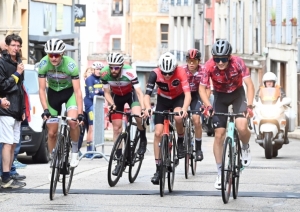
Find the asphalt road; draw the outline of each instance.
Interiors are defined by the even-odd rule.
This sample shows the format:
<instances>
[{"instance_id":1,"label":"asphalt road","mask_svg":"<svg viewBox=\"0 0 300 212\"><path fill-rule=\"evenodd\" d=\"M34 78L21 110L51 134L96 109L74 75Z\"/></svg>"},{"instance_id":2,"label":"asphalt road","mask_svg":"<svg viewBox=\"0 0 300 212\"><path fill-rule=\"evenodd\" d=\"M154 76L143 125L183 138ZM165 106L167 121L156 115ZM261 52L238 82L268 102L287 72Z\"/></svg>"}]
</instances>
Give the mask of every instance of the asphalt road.
<instances>
[{"instance_id":1,"label":"asphalt road","mask_svg":"<svg viewBox=\"0 0 300 212\"><path fill-rule=\"evenodd\" d=\"M279 211L299 211L300 205L300 159L299 155L300 149L299 140L290 139L290 144L284 146L279 152L278 157L270 160L264 159L264 150L251 139L252 164L243 171L240 180L239 196L235 201L232 197L227 205L223 204L221 192L213 188L216 176L216 167L212 150L213 138L204 135L203 139L204 161L198 164L196 176L191 176L185 180L184 171L184 160L180 160L176 173L174 192L170 193L166 190L164 198L159 196L159 186L154 185L149 181L155 170L152 144L147 145L150 152L146 153L139 176L134 183L130 185L126 172L116 186L111 188L107 182L107 169L108 163L103 159L96 159L92 160L84 158L76 169L70 193L68 196L63 196L60 182L54 201L49 201L49 183L48 179L49 165L45 164L31 164L31 159L22 155L21 160L29 164L24 170L18 169L19 173L27 176L26 182L27 186L19 190L6 190L0 189L0 211L173 211ZM111 142L106 142L105 153L109 155L112 144Z\"/></svg>"}]
</instances>

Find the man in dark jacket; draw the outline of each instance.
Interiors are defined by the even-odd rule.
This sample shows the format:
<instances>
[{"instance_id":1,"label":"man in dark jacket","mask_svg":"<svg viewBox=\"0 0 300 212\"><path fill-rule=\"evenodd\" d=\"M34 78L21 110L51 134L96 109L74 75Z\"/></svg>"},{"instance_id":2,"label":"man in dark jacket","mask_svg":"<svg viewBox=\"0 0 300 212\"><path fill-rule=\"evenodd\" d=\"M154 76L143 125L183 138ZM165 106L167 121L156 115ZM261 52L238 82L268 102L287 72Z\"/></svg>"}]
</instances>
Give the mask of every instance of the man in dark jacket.
<instances>
[{"instance_id":1,"label":"man in dark jacket","mask_svg":"<svg viewBox=\"0 0 300 212\"><path fill-rule=\"evenodd\" d=\"M2 51L2 55L0 59L0 97L5 98L10 102L10 106L6 109L0 108L0 141L3 145L2 152L2 163L3 167L2 180L1 184L2 188L20 188L25 186L26 184L17 180L13 179L9 174L14 157L14 150L20 138L20 126L21 122L25 117L24 111L25 107L24 102L24 92L22 87L22 83L24 79L24 66L19 55L19 51L22 44L22 40L20 36L13 34L6 36L5 41L7 50Z\"/></svg>"}]
</instances>

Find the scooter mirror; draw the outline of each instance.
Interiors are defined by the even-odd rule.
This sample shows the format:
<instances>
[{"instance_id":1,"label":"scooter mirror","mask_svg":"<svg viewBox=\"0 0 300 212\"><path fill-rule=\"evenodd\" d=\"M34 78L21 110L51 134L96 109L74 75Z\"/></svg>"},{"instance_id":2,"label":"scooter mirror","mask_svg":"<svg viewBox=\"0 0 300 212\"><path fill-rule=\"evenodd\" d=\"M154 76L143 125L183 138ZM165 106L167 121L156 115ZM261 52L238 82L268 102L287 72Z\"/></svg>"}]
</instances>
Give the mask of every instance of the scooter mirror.
<instances>
[{"instance_id":1,"label":"scooter mirror","mask_svg":"<svg viewBox=\"0 0 300 212\"><path fill-rule=\"evenodd\" d=\"M291 98L287 97L284 97L281 102L283 106L284 105L288 105L292 102Z\"/></svg>"}]
</instances>

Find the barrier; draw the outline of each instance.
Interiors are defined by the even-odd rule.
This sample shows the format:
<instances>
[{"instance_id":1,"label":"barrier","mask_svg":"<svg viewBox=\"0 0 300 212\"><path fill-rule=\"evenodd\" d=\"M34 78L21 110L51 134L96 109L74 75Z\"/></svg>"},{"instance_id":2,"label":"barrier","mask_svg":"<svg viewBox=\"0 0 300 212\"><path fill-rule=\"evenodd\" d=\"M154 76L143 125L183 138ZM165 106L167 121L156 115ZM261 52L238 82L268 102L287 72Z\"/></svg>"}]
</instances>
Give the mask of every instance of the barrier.
<instances>
[{"instance_id":1,"label":"barrier","mask_svg":"<svg viewBox=\"0 0 300 212\"><path fill-rule=\"evenodd\" d=\"M98 147L102 147L102 151L89 151L80 156L80 160L87 154L92 154L94 155L90 158L93 159L100 155L108 162L108 158L106 156L104 152L104 121L105 119L104 114L104 110L105 98L100 96L94 96L93 103L93 111L94 117L93 126L94 130L93 131L93 149L97 148Z\"/></svg>"}]
</instances>

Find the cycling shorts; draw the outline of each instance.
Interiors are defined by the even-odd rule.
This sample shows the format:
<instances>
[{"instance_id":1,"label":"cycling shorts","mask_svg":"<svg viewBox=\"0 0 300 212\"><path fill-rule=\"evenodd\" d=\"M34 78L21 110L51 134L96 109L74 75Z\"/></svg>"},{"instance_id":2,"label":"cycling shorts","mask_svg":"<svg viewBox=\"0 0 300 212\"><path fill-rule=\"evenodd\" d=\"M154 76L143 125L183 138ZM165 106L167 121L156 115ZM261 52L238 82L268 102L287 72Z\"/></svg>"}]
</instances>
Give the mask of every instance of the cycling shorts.
<instances>
[{"instance_id":1,"label":"cycling shorts","mask_svg":"<svg viewBox=\"0 0 300 212\"><path fill-rule=\"evenodd\" d=\"M48 109L51 115L54 116L61 115L62 104L64 104L65 102L67 112L68 111L71 110L77 110L77 105L75 96L74 92L73 87L65 89L64 89L60 91L55 91L50 88L48 88L47 97L47 101ZM50 119L46 122L49 123L57 123L58 121L58 119Z\"/></svg>"},{"instance_id":2,"label":"cycling shorts","mask_svg":"<svg viewBox=\"0 0 300 212\"><path fill-rule=\"evenodd\" d=\"M157 100L156 107L155 111L159 111L162 112L166 110L172 110L177 107L178 107L182 108L183 106L185 95L184 93L183 93L176 97L177 98L171 99L165 98L159 95L157 95ZM154 118L154 121L155 125L158 124L163 124L164 120L164 116L156 114Z\"/></svg>"},{"instance_id":3,"label":"cycling shorts","mask_svg":"<svg viewBox=\"0 0 300 212\"><path fill-rule=\"evenodd\" d=\"M190 110L200 110L200 108L202 104L200 97L199 92L191 92L191 97L192 99L190 105ZM194 112L193 114L195 114Z\"/></svg>"},{"instance_id":4,"label":"cycling shorts","mask_svg":"<svg viewBox=\"0 0 300 212\"><path fill-rule=\"evenodd\" d=\"M111 94L114 102L116 106L116 110L119 111L124 111L124 105L127 103L130 107L131 108L135 106L140 106L140 104L137 97L136 93L134 90L123 96L120 96L113 93ZM111 117L112 120L118 119L122 119L124 115L116 113L114 114L112 114Z\"/></svg>"},{"instance_id":5,"label":"cycling shorts","mask_svg":"<svg viewBox=\"0 0 300 212\"><path fill-rule=\"evenodd\" d=\"M247 109L247 104L244 87L243 86L230 93L225 93L214 91L214 100L213 107L215 112L224 113L228 113L228 108L231 104L233 108L233 113L241 113L246 111ZM214 115L212 119L213 124L214 128L226 128L227 124L227 118L226 116L222 116ZM242 116L240 117L244 118L246 117Z\"/></svg>"}]
</instances>

